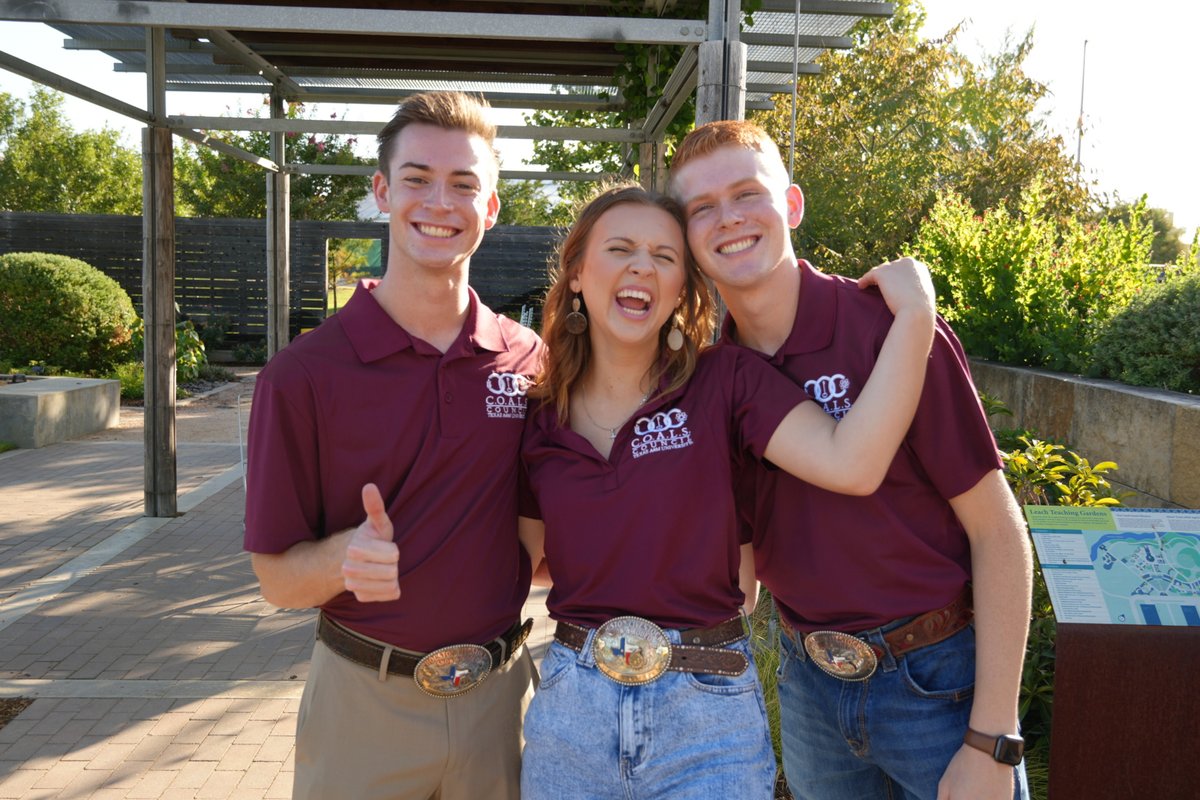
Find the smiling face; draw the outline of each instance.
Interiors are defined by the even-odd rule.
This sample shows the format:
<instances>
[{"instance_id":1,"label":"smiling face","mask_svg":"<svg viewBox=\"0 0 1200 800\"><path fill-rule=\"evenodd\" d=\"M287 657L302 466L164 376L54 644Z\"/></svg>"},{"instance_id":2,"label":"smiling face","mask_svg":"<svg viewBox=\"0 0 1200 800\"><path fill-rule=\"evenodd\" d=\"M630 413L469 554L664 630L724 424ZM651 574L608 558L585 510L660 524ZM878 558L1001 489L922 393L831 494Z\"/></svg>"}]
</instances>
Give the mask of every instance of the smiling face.
<instances>
[{"instance_id":1,"label":"smiling face","mask_svg":"<svg viewBox=\"0 0 1200 800\"><path fill-rule=\"evenodd\" d=\"M795 256L788 229L798 226L803 214L803 197L798 187L791 185L779 158L747 147L728 145L689 160L672 175L673 192L683 205L688 217L687 238L700 268L722 291L753 288L780 266L795 264Z\"/></svg>"},{"instance_id":2,"label":"smiling face","mask_svg":"<svg viewBox=\"0 0 1200 800\"><path fill-rule=\"evenodd\" d=\"M495 224L499 209L496 191L495 159L486 140L463 130L451 130L417 122L404 127L392 145L387 176L377 171L372 182L377 206L390 216L389 265L405 269L445 270L459 268L465 270L485 231Z\"/></svg>"},{"instance_id":3,"label":"smiling face","mask_svg":"<svg viewBox=\"0 0 1200 800\"><path fill-rule=\"evenodd\" d=\"M577 270L570 280L570 290L582 294L588 311L589 333L594 347L602 343L643 346L657 348L659 331L673 313L681 298L686 277L684 236L675 218L662 208L641 203L623 203L606 210L591 229Z\"/></svg>"}]
</instances>

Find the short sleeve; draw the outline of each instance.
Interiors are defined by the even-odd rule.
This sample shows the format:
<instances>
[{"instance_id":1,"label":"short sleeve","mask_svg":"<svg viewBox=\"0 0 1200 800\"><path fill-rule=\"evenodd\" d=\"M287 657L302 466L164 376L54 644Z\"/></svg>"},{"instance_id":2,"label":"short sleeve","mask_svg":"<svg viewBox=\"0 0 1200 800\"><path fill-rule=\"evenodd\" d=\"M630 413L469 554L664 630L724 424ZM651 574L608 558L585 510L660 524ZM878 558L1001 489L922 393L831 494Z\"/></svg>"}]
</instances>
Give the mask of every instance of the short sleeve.
<instances>
[{"instance_id":1,"label":"short sleeve","mask_svg":"<svg viewBox=\"0 0 1200 800\"><path fill-rule=\"evenodd\" d=\"M906 442L914 451L931 482L943 498L950 499L970 490L988 473L1002 467L994 437L989 427L960 342L949 325L939 318L920 403Z\"/></svg>"},{"instance_id":2,"label":"short sleeve","mask_svg":"<svg viewBox=\"0 0 1200 800\"><path fill-rule=\"evenodd\" d=\"M732 386L732 408L734 424L734 443L738 450L747 451L761 459L768 443L782 421L795 406L808 399L801 388L755 353L739 346L723 346L734 354Z\"/></svg>"},{"instance_id":3,"label":"short sleeve","mask_svg":"<svg viewBox=\"0 0 1200 800\"><path fill-rule=\"evenodd\" d=\"M312 394L302 370L291 362L290 354L285 352L277 355L256 381L248 435L246 509L244 547L251 552L274 554L284 552L298 542L320 538L324 534L316 410Z\"/></svg>"}]
</instances>

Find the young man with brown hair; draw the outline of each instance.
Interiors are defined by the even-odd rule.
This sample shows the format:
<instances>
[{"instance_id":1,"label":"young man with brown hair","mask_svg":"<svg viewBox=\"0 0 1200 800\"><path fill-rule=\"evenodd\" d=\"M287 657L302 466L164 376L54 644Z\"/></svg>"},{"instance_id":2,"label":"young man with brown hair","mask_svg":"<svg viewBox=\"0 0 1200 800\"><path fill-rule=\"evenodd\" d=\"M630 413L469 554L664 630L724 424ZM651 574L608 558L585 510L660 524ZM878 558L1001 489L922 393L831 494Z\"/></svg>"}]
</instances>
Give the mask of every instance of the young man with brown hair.
<instances>
[{"instance_id":1,"label":"young man with brown hair","mask_svg":"<svg viewBox=\"0 0 1200 800\"><path fill-rule=\"evenodd\" d=\"M494 131L483 103L461 93L428 93L407 98L379 136L379 169L372 180L376 203L389 217L388 270L375 287L360 286L342 311L277 354L258 377L251 421L245 541L266 600L279 607L320 609L315 650L298 717L294 797L356 800L517 798L519 791L521 720L536 680L519 615L529 587L530 565L517 537L517 456L525 412L525 389L538 364L541 344L534 333L489 310L468 286L469 260L499 212Z\"/></svg>"},{"instance_id":2,"label":"young man with brown hair","mask_svg":"<svg viewBox=\"0 0 1200 800\"><path fill-rule=\"evenodd\" d=\"M939 319L919 410L882 487L868 498L829 493L761 465L747 464L742 471L739 503L753 534L757 576L775 595L783 630L779 686L785 771L792 791L800 800L855 800L902 797L946 800L1027 797L1016 713L1031 595L1031 556L1020 511L1008 487L960 345L950 328ZM796 259L789 231L803 219L804 200L767 133L750 122L712 122L690 133L675 153L670 187L688 214L688 240L695 256L729 308L722 341L754 350L798 383L834 417L851 409L870 372L892 319L881 297Z\"/></svg>"}]
</instances>

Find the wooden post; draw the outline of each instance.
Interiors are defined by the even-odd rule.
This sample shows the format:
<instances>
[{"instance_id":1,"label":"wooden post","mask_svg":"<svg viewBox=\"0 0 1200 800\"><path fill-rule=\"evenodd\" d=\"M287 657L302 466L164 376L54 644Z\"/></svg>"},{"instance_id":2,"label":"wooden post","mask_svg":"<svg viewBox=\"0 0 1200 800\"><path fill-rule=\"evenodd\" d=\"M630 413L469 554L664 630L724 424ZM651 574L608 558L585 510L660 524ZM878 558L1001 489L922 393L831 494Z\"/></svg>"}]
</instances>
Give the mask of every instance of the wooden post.
<instances>
[{"instance_id":1,"label":"wooden post","mask_svg":"<svg viewBox=\"0 0 1200 800\"><path fill-rule=\"evenodd\" d=\"M170 128L148 127L143 130L143 296L145 395L144 403L145 489L144 514L153 517L168 517L177 515L176 433L175 262L175 231L173 207L173 146Z\"/></svg>"},{"instance_id":2,"label":"wooden post","mask_svg":"<svg viewBox=\"0 0 1200 800\"><path fill-rule=\"evenodd\" d=\"M287 345L289 340L289 272L290 250L289 230L290 214L290 191L289 174L281 172L268 172L266 176L267 186L267 242L268 356L272 356ZM283 132L271 132L271 158L282 167L285 163L285 141ZM271 92L271 115L273 119L283 118L283 98L278 92Z\"/></svg>"},{"instance_id":3,"label":"wooden post","mask_svg":"<svg viewBox=\"0 0 1200 800\"><path fill-rule=\"evenodd\" d=\"M146 34L148 108L152 116L152 124L143 130L143 257L144 385L144 515L154 517L168 517L177 515L176 429L175 266L175 223L173 201L173 146L171 130L164 126L166 115L165 82L165 34L162 28L148 28Z\"/></svg>"}]
</instances>

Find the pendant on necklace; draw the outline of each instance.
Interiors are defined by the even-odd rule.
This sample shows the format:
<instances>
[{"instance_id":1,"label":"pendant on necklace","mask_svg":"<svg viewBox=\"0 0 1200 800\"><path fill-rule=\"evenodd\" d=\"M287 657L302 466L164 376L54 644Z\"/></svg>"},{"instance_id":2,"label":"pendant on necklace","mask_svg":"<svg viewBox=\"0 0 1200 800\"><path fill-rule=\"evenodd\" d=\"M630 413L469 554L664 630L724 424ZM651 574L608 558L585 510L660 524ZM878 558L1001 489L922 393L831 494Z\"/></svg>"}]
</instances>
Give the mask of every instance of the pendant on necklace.
<instances>
[{"instance_id":1,"label":"pendant on necklace","mask_svg":"<svg viewBox=\"0 0 1200 800\"><path fill-rule=\"evenodd\" d=\"M609 429L609 436L610 440L614 441L617 437L618 431L620 429Z\"/></svg>"}]
</instances>

